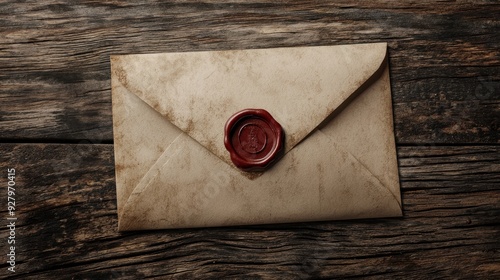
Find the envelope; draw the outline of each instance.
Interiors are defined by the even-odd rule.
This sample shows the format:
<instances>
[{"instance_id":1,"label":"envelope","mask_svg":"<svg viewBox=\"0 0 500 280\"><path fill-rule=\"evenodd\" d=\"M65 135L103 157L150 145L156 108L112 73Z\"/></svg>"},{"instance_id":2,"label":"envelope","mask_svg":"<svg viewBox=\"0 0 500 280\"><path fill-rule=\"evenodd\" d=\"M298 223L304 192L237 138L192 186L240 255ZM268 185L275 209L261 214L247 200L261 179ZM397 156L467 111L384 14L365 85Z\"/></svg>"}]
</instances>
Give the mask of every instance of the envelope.
<instances>
[{"instance_id":1,"label":"envelope","mask_svg":"<svg viewBox=\"0 0 500 280\"><path fill-rule=\"evenodd\" d=\"M118 223L119 231L285 223L402 216L402 212L394 134L391 96L386 43L348 45L150 54L111 55L111 75ZM265 109L282 126L284 133L283 155L272 167L260 172L242 171L234 165L224 145L224 125L233 114L247 108Z\"/></svg>"}]
</instances>

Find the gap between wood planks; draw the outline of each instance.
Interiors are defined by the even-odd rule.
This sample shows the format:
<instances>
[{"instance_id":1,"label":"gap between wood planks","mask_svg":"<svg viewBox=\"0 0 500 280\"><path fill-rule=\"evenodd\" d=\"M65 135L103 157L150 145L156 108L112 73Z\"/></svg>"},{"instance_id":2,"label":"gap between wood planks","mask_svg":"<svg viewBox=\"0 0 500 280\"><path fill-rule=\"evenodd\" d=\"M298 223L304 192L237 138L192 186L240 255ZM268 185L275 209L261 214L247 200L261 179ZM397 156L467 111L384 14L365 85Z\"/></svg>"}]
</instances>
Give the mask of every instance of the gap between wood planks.
<instances>
[{"instance_id":1,"label":"gap between wood planks","mask_svg":"<svg viewBox=\"0 0 500 280\"><path fill-rule=\"evenodd\" d=\"M97 145L101 144L108 145L113 145L115 141L107 139L105 140L91 139L49 139L51 138L43 139L9 139L11 138L1 139L0 137L0 144L59 144L82 145ZM500 146L500 143L438 143L427 142L423 143L396 143L396 147L430 147L434 146L441 147L448 147L446 146L456 147L460 146L467 147L472 147L476 146L480 147L489 146Z\"/></svg>"}]
</instances>

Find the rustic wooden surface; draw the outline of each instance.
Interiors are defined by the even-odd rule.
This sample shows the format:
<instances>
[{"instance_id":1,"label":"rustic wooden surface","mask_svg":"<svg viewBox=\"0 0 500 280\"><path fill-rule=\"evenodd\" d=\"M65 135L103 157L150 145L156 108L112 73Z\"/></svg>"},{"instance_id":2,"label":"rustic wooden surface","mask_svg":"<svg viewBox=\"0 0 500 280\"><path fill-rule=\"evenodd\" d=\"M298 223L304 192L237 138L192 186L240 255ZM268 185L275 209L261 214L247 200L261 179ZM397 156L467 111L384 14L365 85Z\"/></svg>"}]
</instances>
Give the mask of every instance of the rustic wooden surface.
<instances>
[{"instance_id":1,"label":"rustic wooden surface","mask_svg":"<svg viewBox=\"0 0 500 280\"><path fill-rule=\"evenodd\" d=\"M12 279L100 279L113 278L136 279L149 277L168 278L284 278L289 279L370 277L383 279L402 278L425 279L433 278L500 279L500 27L500 4L496 1L363 1L157 1L26 1L0 0L0 184L6 189L6 168L16 168L18 209L16 273L7 272L7 227L0 227L0 277ZM388 41L404 214L404 218L205 229L117 233L111 117L109 54L118 54L362 43ZM1 217L6 217L6 190L0 192Z\"/></svg>"}]
</instances>

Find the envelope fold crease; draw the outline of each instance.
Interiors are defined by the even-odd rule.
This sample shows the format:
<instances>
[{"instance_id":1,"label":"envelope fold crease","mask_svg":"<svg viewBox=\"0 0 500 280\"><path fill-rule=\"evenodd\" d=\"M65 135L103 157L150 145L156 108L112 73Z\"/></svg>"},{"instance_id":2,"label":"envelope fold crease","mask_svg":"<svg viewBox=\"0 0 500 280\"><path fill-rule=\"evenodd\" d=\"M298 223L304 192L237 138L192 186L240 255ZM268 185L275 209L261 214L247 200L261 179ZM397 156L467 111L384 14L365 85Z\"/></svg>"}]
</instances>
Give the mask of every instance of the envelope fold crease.
<instances>
[{"instance_id":1,"label":"envelope fold crease","mask_svg":"<svg viewBox=\"0 0 500 280\"><path fill-rule=\"evenodd\" d=\"M289 151L309 134L344 102L380 68L386 56L386 43L345 46L245 50L205 52L135 55L115 57L117 78L122 84L166 118L218 157L231 164L230 158L223 144L223 131L224 125L231 115L245 108L259 108L267 110L285 129L285 152ZM353 61L364 61L361 65Z\"/></svg>"},{"instance_id":2,"label":"envelope fold crease","mask_svg":"<svg viewBox=\"0 0 500 280\"><path fill-rule=\"evenodd\" d=\"M111 56L113 116L119 231L131 230L279 223L401 216L402 212L394 134L389 73L386 43L353 45L203 52ZM250 176L234 167L223 144L224 123L233 113L245 108L259 108L267 110L284 127L286 154L273 167L258 175Z\"/></svg>"}]
</instances>

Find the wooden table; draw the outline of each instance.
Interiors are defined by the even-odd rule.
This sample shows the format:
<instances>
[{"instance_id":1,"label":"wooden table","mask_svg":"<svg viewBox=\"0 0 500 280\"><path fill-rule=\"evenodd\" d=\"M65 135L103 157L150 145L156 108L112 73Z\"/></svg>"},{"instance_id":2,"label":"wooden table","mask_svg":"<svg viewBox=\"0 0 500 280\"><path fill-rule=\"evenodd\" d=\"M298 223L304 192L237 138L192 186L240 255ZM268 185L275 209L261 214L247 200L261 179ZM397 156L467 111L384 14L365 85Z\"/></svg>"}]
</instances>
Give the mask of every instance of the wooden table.
<instances>
[{"instance_id":1,"label":"wooden table","mask_svg":"<svg viewBox=\"0 0 500 280\"><path fill-rule=\"evenodd\" d=\"M363 1L193 1L73 1L26 1L2 0L0 4L0 208L4 225L8 224L7 198L8 168L16 168L15 273L8 271L10 229L3 225L0 230L0 277L11 279L83 279L200 278L289 279L370 277L384 279L427 279L431 278L500 279L500 4L496 1ZM144 53L346 44L388 41L391 72L395 126L404 212L403 218L256 226L117 233L117 226L110 88L109 54Z\"/></svg>"}]
</instances>

